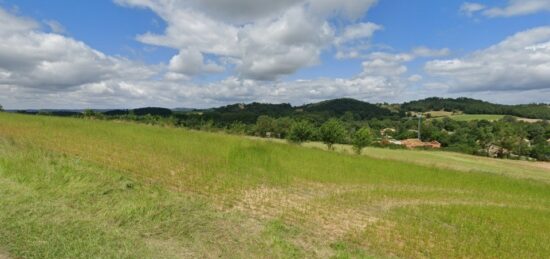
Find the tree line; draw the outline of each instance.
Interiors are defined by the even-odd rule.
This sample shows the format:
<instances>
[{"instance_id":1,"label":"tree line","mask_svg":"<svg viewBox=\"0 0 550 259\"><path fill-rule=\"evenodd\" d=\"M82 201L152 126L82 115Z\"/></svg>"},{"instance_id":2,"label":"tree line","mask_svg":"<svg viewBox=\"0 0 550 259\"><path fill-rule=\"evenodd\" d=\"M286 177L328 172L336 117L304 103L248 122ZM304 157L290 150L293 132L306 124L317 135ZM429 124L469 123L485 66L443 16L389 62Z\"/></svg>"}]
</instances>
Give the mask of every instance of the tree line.
<instances>
[{"instance_id":1,"label":"tree line","mask_svg":"<svg viewBox=\"0 0 550 259\"><path fill-rule=\"evenodd\" d=\"M174 114L170 116L128 114L119 116L109 116L91 113L83 116L89 118L129 120L148 124L175 127L183 127L191 129L207 131L222 131L230 134L245 135L270 138L286 139L293 143L300 143L312 141L325 143L329 149L333 149L335 144L349 144L354 146L355 150L359 153L367 146L398 148L404 148L392 142L401 140L415 138L418 134L418 119L413 117L394 118L392 117L357 120L348 113L323 120L317 120L305 117L273 117L261 114L255 121L248 123L244 121L234 121L230 123L218 122L210 118L191 117ZM440 142L444 150L452 151L475 155L517 159L534 159L542 161L550 161L550 123L543 121L532 123L522 122L511 116L506 116L502 119L497 121L478 120L470 121L458 121L448 118L423 120L420 128L422 141L436 141Z\"/></svg>"},{"instance_id":2,"label":"tree line","mask_svg":"<svg viewBox=\"0 0 550 259\"><path fill-rule=\"evenodd\" d=\"M479 100L467 98L443 98L434 97L421 100L408 102L401 105L401 109L406 112L411 111L420 112L439 111L443 110L448 112L459 111L468 114L484 114L507 115L536 119L543 119L550 120L550 108L548 104L509 105L495 104Z\"/></svg>"},{"instance_id":3,"label":"tree line","mask_svg":"<svg viewBox=\"0 0 550 259\"><path fill-rule=\"evenodd\" d=\"M429 98L424 100L406 103L401 105L391 104L373 104L351 99L338 99L294 107L289 104L266 104L258 103L229 105L217 108L176 112L167 108L150 107L131 110L114 110L103 112L88 110L81 113L57 111L57 114L41 113L62 116L75 116L95 119L118 120L128 120L141 123L173 127L183 127L191 129L210 131L222 131L232 134L236 134L285 139L294 143L300 143L308 141L323 141L331 150L335 144L352 144L359 153L366 146L380 146L392 148L402 148L395 141L418 137L418 121L409 111L426 112L437 110L458 111L469 113L479 112L486 114L501 112L497 109L491 110L499 105L466 98L449 99L439 98ZM442 145L442 149L470 154L505 158L550 160L550 124L545 120L534 123L522 122L511 116L505 116L502 120L496 121L481 120L468 122L442 118L424 120L421 125L420 133L422 141L439 141ZM517 112L523 109L546 109L546 113L538 111L536 117L543 118L549 114L547 104L514 106ZM531 117L522 112L522 117Z\"/></svg>"}]
</instances>

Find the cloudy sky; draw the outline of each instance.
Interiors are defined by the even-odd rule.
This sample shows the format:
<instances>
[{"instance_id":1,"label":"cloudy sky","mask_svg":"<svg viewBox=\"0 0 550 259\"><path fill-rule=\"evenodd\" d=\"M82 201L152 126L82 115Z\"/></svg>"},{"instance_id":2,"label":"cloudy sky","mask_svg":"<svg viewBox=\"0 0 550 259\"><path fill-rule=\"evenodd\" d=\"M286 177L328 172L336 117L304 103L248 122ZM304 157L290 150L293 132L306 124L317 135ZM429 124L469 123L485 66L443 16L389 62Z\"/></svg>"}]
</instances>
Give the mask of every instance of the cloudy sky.
<instances>
[{"instance_id":1,"label":"cloudy sky","mask_svg":"<svg viewBox=\"0 0 550 259\"><path fill-rule=\"evenodd\" d=\"M333 98L350 97L373 102L399 102L433 96L457 97L464 96L504 103L550 102L550 0L489 0L485 1L439 0L105 0L84 1L63 0L0 0L0 104L9 109L34 108L128 108L146 106L181 107L209 107L238 102L289 102L295 105Z\"/></svg>"}]
</instances>

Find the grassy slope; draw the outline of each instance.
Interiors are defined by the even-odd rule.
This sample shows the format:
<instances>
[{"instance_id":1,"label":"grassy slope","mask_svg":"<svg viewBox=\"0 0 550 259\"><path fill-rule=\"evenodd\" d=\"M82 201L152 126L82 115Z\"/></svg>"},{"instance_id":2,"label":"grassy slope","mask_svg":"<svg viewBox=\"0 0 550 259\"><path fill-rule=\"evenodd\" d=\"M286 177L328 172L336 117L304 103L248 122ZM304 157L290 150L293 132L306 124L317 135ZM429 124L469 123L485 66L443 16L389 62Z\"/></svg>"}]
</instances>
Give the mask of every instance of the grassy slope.
<instances>
[{"instance_id":1,"label":"grassy slope","mask_svg":"<svg viewBox=\"0 0 550 259\"><path fill-rule=\"evenodd\" d=\"M504 115L480 114L459 114L455 115L449 114L451 115L443 115L434 117L434 118L439 119L443 118L444 117L448 117L454 120L461 121L485 120L492 121L496 121L501 119L506 116ZM529 123L535 123L543 120L538 119L532 119L526 118L516 117L517 120L522 121Z\"/></svg>"},{"instance_id":2,"label":"grassy slope","mask_svg":"<svg viewBox=\"0 0 550 259\"><path fill-rule=\"evenodd\" d=\"M550 250L550 189L548 184L540 181L516 179L492 174L461 172L400 162L353 156L281 144L256 141L238 137L120 123L0 114L0 229L0 249L18 257L72 258L99 255L103 257L216 257L220 255L235 257L320 257L335 256L346 257L385 256L414 257L549 257Z\"/></svg>"},{"instance_id":3,"label":"grassy slope","mask_svg":"<svg viewBox=\"0 0 550 259\"><path fill-rule=\"evenodd\" d=\"M459 115L454 115L450 116L451 119L460 121L464 121L481 120L496 121L501 119L505 116L504 115L500 115L480 114L476 114L478 115L470 114L463 114Z\"/></svg>"},{"instance_id":4,"label":"grassy slope","mask_svg":"<svg viewBox=\"0 0 550 259\"><path fill-rule=\"evenodd\" d=\"M374 158L381 159L404 162L432 167L468 172L477 172L490 173L517 178L530 179L550 183L550 163L546 162L534 162L500 159L495 159L464 154L453 152L437 151L406 150L368 147L363 151L363 155ZM335 145L336 151L351 154L354 152L351 146L347 145ZM325 150L327 145L317 142L304 143L304 146L308 147L317 148Z\"/></svg>"}]
</instances>

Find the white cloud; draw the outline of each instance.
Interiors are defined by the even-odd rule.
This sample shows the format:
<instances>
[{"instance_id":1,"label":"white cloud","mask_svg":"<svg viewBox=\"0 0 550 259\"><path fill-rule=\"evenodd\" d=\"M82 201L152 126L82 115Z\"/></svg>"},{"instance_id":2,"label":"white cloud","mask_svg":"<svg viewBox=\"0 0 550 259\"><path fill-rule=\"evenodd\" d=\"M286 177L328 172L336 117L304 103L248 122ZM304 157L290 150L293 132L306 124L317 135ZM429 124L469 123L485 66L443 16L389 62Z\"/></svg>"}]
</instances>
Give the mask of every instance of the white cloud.
<instances>
[{"instance_id":1,"label":"white cloud","mask_svg":"<svg viewBox=\"0 0 550 259\"><path fill-rule=\"evenodd\" d=\"M262 0L186 0L182 1L170 0L116 0L117 3L126 6L133 6L151 9L167 22L167 28L163 34L146 33L138 36L138 40L147 44L163 46L181 50L190 48L199 52L233 60L240 77L261 80L276 80L282 76L292 74L302 68L318 64L321 52L336 42L343 42L368 37L378 29L376 25L368 23L351 26L345 30L342 35L336 35L335 30L327 20L331 18L356 19L364 15L367 10L377 2L376 0L284 0L280 1Z\"/></svg>"},{"instance_id":2,"label":"white cloud","mask_svg":"<svg viewBox=\"0 0 550 259\"><path fill-rule=\"evenodd\" d=\"M235 102L259 101L300 103L344 96L377 101L401 92L405 86L406 76L400 73L383 73L390 65L401 66L404 61L398 54L374 54L365 61L365 72L353 78L318 79L283 82L276 80L277 76L290 74L302 67L318 64L321 49L331 46L338 36L324 17L316 15L322 8L308 10L309 6L301 4L290 7L269 19L263 19L239 26L223 23L235 34L236 40L232 41L222 35L219 46L206 44L199 48L192 48L206 42L218 43L217 32L214 37L207 36L189 45L179 45L178 41L171 42L180 52L171 59L168 65L147 66L119 57L110 56L93 49L82 42L62 35L40 31L40 27L36 22L1 11L0 20L11 26L0 26L3 39L0 43L0 89L5 95L0 96L0 102L9 108L22 108L26 107L71 108L94 107L101 108L150 106L155 105L169 107L187 106L206 107ZM239 74L220 81L204 84L194 83L190 78L201 73L220 72L224 68L212 60L224 60L235 65ZM350 29L344 38L352 40L371 36L364 32L354 32ZM209 18L205 21L215 27L218 22ZM177 35L168 33L151 37L171 37ZM376 59L386 62L387 66L374 64ZM196 28L202 27L204 21L196 22ZM190 12L204 19L204 14ZM227 47L235 42L234 49ZM344 12L337 15L353 15ZM179 37L178 40L192 40ZM268 79L276 81L261 81Z\"/></svg>"},{"instance_id":3,"label":"white cloud","mask_svg":"<svg viewBox=\"0 0 550 259\"><path fill-rule=\"evenodd\" d=\"M461 13L468 16L472 16L474 14L486 8L486 6L482 4L476 3L466 2L461 5L460 10Z\"/></svg>"},{"instance_id":4,"label":"white cloud","mask_svg":"<svg viewBox=\"0 0 550 259\"><path fill-rule=\"evenodd\" d=\"M178 55L174 56L170 61L169 68L171 72L181 74L188 76L192 76L197 75L203 73L217 73L225 71L223 67L210 61L205 63L202 53L196 50L181 50Z\"/></svg>"},{"instance_id":5,"label":"white cloud","mask_svg":"<svg viewBox=\"0 0 550 259\"><path fill-rule=\"evenodd\" d=\"M413 83L421 81L424 78L420 75L416 74L411 76L408 78L408 81L413 82Z\"/></svg>"},{"instance_id":6,"label":"white cloud","mask_svg":"<svg viewBox=\"0 0 550 259\"><path fill-rule=\"evenodd\" d=\"M417 47L412 50L412 54L416 57L438 57L447 56L450 54L450 50L448 48L438 49L432 49L425 47Z\"/></svg>"},{"instance_id":7,"label":"white cloud","mask_svg":"<svg viewBox=\"0 0 550 259\"><path fill-rule=\"evenodd\" d=\"M308 0L309 4L312 10L324 16L330 16L334 15L341 16L354 20L359 18L365 14L365 11L369 9L375 5L379 1L375 0Z\"/></svg>"},{"instance_id":8,"label":"white cloud","mask_svg":"<svg viewBox=\"0 0 550 259\"><path fill-rule=\"evenodd\" d=\"M34 20L22 17L17 17L9 13L0 7L0 35L7 35L12 33L23 32L35 29L40 26Z\"/></svg>"},{"instance_id":9,"label":"white cloud","mask_svg":"<svg viewBox=\"0 0 550 259\"><path fill-rule=\"evenodd\" d=\"M364 39L372 37L375 32L382 29L382 26L373 23L367 22L369 23L359 23L347 26L344 31L340 36L336 38L335 43L339 45L347 42Z\"/></svg>"},{"instance_id":10,"label":"white cloud","mask_svg":"<svg viewBox=\"0 0 550 259\"><path fill-rule=\"evenodd\" d=\"M407 72L407 67L403 64L412 60L415 58L409 54L393 54L377 52L370 55L370 58L362 63L364 71L363 71L362 75L379 76L387 76L389 77L398 76Z\"/></svg>"},{"instance_id":11,"label":"white cloud","mask_svg":"<svg viewBox=\"0 0 550 259\"><path fill-rule=\"evenodd\" d=\"M332 38L333 32L329 25L325 22L312 17L303 8L297 7L288 10L282 17L273 21L260 22L255 24L244 27L239 36L240 40L239 42L241 49L240 63L236 69L246 78L262 80L273 80L282 75L292 74L301 68L313 65L319 63L319 56L323 47L329 43Z\"/></svg>"},{"instance_id":12,"label":"white cloud","mask_svg":"<svg viewBox=\"0 0 550 259\"><path fill-rule=\"evenodd\" d=\"M446 81L452 91L487 91L549 89L550 85L550 27L540 27L518 33L491 47L477 51L462 58L429 61L425 67L426 71L432 75Z\"/></svg>"},{"instance_id":13,"label":"white cloud","mask_svg":"<svg viewBox=\"0 0 550 259\"><path fill-rule=\"evenodd\" d=\"M527 15L536 13L541 12L550 12L550 1L546 0L508 0L507 4L503 7L488 7L484 5L477 3L473 3L465 2L461 7L461 12L465 14L470 16L475 13L481 13L488 17L509 17L514 16Z\"/></svg>"},{"instance_id":14,"label":"white cloud","mask_svg":"<svg viewBox=\"0 0 550 259\"><path fill-rule=\"evenodd\" d=\"M154 69L122 58L109 56L93 49L81 42L58 34L40 32L38 26L34 21L16 16L0 9L0 34L3 38L0 42L0 85L11 85L38 89L44 91L57 91L106 80L117 78L128 78L143 79L151 76L155 73Z\"/></svg>"},{"instance_id":15,"label":"white cloud","mask_svg":"<svg viewBox=\"0 0 550 259\"><path fill-rule=\"evenodd\" d=\"M539 12L546 11L546 12L550 11L550 1L546 0L509 0L508 5L502 8L492 8L485 11L485 15L492 17L503 16L507 17L508 16L514 16L531 14Z\"/></svg>"},{"instance_id":16,"label":"white cloud","mask_svg":"<svg viewBox=\"0 0 550 259\"><path fill-rule=\"evenodd\" d=\"M50 28L50 29L53 33L62 34L64 34L66 31L65 27L61 24L58 22L54 20L47 20L43 22Z\"/></svg>"}]
</instances>

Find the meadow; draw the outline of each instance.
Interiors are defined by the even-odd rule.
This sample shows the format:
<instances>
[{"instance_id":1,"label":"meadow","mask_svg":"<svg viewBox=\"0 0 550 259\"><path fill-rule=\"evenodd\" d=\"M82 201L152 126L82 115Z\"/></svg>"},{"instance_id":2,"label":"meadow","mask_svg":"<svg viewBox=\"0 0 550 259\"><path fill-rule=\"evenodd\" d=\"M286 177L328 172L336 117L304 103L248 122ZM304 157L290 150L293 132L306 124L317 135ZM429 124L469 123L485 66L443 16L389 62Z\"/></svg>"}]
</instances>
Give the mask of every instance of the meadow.
<instances>
[{"instance_id":1,"label":"meadow","mask_svg":"<svg viewBox=\"0 0 550 259\"><path fill-rule=\"evenodd\" d=\"M451 119L461 121L484 120L491 121L496 121L501 119L505 116L503 115L481 114L461 114L459 115L454 115L450 116Z\"/></svg>"},{"instance_id":2,"label":"meadow","mask_svg":"<svg viewBox=\"0 0 550 259\"><path fill-rule=\"evenodd\" d=\"M445 153L437 158L426 158L426 162L411 161L427 154L401 150L396 153L370 148L362 156L228 135L126 123L0 113L0 257L29 258L183 258L191 257L264 258L359 258L486 257L546 258L550 256L550 196L549 169L525 166L522 171L505 169L516 165L482 162L487 168L475 165L460 168L461 161L452 161L451 155Z\"/></svg>"},{"instance_id":3,"label":"meadow","mask_svg":"<svg viewBox=\"0 0 550 259\"><path fill-rule=\"evenodd\" d=\"M550 163L546 162L536 162L502 159L496 159L469 155L460 153L435 150L428 151L424 150L390 149L384 148L368 147L363 150L362 155L374 158L387 160L398 161L438 168L448 169L466 172L480 172L489 173L511 177L536 180L550 183ZM354 152L353 147L349 145L336 145L334 150L352 155ZM326 150L326 145L318 142L310 142L304 144L304 146Z\"/></svg>"}]
</instances>

